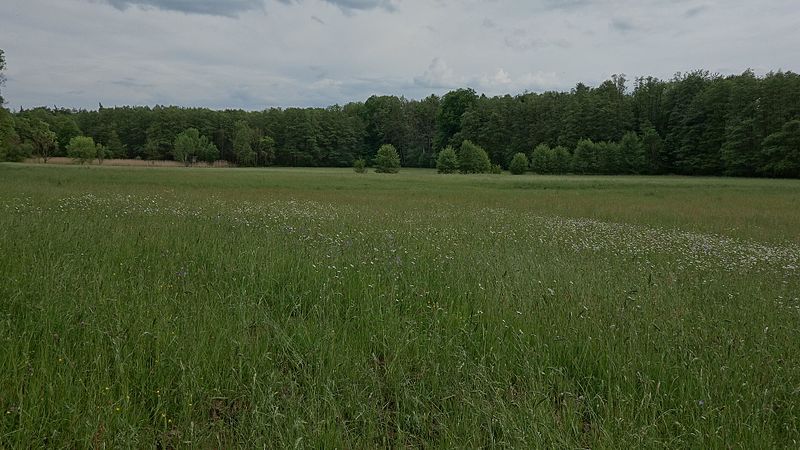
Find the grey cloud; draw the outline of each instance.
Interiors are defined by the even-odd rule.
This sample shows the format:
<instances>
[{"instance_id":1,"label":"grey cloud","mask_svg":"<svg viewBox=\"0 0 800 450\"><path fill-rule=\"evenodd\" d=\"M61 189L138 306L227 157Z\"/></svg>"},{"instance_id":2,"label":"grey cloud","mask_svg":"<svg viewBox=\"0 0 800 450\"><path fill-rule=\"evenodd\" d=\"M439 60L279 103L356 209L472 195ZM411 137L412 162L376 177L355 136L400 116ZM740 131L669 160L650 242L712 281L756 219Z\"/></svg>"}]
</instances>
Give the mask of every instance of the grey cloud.
<instances>
[{"instance_id":1,"label":"grey cloud","mask_svg":"<svg viewBox=\"0 0 800 450\"><path fill-rule=\"evenodd\" d=\"M106 0L109 4L118 9L123 10L133 6L137 6L145 8L152 8L169 11L175 11L192 14L201 14L219 16L234 17L244 12L254 10L263 9L263 0L151 0Z\"/></svg>"},{"instance_id":2,"label":"grey cloud","mask_svg":"<svg viewBox=\"0 0 800 450\"><path fill-rule=\"evenodd\" d=\"M414 84L421 87L434 88L444 88L453 87L459 84L459 80L455 76L453 70L449 67L445 61L438 57L436 57L431 62L427 70L420 76L414 77Z\"/></svg>"},{"instance_id":3,"label":"grey cloud","mask_svg":"<svg viewBox=\"0 0 800 450\"><path fill-rule=\"evenodd\" d=\"M318 17L312 14L311 19L318 23L322 25L324 25L326 24L325 21L324 21Z\"/></svg>"},{"instance_id":4,"label":"grey cloud","mask_svg":"<svg viewBox=\"0 0 800 450\"><path fill-rule=\"evenodd\" d=\"M545 0L542 2L543 8L549 10L567 10L576 9L588 6L596 2L593 0Z\"/></svg>"},{"instance_id":5,"label":"grey cloud","mask_svg":"<svg viewBox=\"0 0 800 450\"><path fill-rule=\"evenodd\" d=\"M610 24L610 28L621 33L627 33L638 29L637 25L630 20L622 18L615 18L611 20Z\"/></svg>"},{"instance_id":6,"label":"grey cloud","mask_svg":"<svg viewBox=\"0 0 800 450\"><path fill-rule=\"evenodd\" d=\"M694 17L699 15L708 9L708 7L704 5L694 7L687 10L684 14L685 17L690 18Z\"/></svg>"},{"instance_id":7,"label":"grey cloud","mask_svg":"<svg viewBox=\"0 0 800 450\"><path fill-rule=\"evenodd\" d=\"M258 109L270 106L323 106L368 98L372 94L393 94L415 99L469 85L490 95L537 90L567 90L580 81L596 86L612 73L670 78L675 72L701 67L727 74L753 67L759 74L772 69L800 71L798 0L764 0L758 4L741 0L218 0L0 0L9 13L0 15L0 44L9 60L8 81L2 93L11 108L53 104L69 107L96 108L99 100L105 105L160 104Z\"/></svg>"},{"instance_id":8,"label":"grey cloud","mask_svg":"<svg viewBox=\"0 0 800 450\"><path fill-rule=\"evenodd\" d=\"M118 86L130 88L150 88L154 86L152 83L145 83L137 81L135 79L128 77L118 80L111 81L110 83Z\"/></svg>"},{"instance_id":9,"label":"grey cloud","mask_svg":"<svg viewBox=\"0 0 800 450\"><path fill-rule=\"evenodd\" d=\"M336 5L345 10L365 10L379 8L385 9L393 12L396 8L391 0L323 0L329 3Z\"/></svg>"},{"instance_id":10,"label":"grey cloud","mask_svg":"<svg viewBox=\"0 0 800 450\"><path fill-rule=\"evenodd\" d=\"M343 11L347 13L359 10L382 9L389 11L395 11L396 7L393 0L321 0L327 3L337 6ZM299 4L303 3L303 0L276 0L279 2L285 4Z\"/></svg>"},{"instance_id":11,"label":"grey cloud","mask_svg":"<svg viewBox=\"0 0 800 450\"><path fill-rule=\"evenodd\" d=\"M567 48L570 46L570 42L563 38L552 40L542 39L530 36L525 30L517 29L504 38L504 42L507 47L519 51L525 51L553 47Z\"/></svg>"}]
</instances>

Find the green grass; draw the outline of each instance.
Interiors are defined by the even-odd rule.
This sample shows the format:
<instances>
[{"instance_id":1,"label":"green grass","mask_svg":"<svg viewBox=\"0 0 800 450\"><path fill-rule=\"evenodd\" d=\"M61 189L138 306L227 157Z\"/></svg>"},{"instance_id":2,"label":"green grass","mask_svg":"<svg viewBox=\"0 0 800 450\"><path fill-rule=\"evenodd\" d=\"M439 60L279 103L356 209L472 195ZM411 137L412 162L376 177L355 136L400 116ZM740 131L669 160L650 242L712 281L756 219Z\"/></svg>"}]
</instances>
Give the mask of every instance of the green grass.
<instances>
[{"instance_id":1,"label":"green grass","mask_svg":"<svg viewBox=\"0 0 800 450\"><path fill-rule=\"evenodd\" d=\"M405 170L396 175L356 174L350 169L207 169L72 167L3 164L0 173L0 448L170 447L412 447L631 448L638 447L741 448L798 447L800 428L800 186L797 181L654 177L440 176L426 170Z\"/></svg>"}]
</instances>

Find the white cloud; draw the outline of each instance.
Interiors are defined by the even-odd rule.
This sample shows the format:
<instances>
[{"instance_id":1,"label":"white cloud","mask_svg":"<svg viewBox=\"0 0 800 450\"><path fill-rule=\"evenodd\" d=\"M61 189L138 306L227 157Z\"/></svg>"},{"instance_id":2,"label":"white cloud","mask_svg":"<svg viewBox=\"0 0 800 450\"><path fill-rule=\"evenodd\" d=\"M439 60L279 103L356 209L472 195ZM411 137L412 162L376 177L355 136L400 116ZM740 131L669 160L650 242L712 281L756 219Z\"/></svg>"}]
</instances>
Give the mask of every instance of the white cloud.
<instances>
[{"instance_id":1,"label":"white cloud","mask_svg":"<svg viewBox=\"0 0 800 450\"><path fill-rule=\"evenodd\" d=\"M319 106L365 99L374 94L396 94L415 99L467 85L490 95L571 88L578 81L597 85L610 74L649 75L667 78L676 72L702 68L723 73L738 73L750 67L761 73L771 69L800 70L800 28L797 23L800 7L795 0L764 0L758 3L741 0L506 0L178 0L3 0L3 13L0 17L0 48L6 51L8 83L2 93L11 107L45 105L95 108L100 101L104 104L170 104L260 109L272 106Z\"/></svg>"},{"instance_id":2,"label":"white cloud","mask_svg":"<svg viewBox=\"0 0 800 450\"><path fill-rule=\"evenodd\" d=\"M414 78L414 82L420 86L432 88L452 88L458 86L463 80L458 79L452 70L445 61L436 56L429 65L427 70L420 76Z\"/></svg>"}]
</instances>

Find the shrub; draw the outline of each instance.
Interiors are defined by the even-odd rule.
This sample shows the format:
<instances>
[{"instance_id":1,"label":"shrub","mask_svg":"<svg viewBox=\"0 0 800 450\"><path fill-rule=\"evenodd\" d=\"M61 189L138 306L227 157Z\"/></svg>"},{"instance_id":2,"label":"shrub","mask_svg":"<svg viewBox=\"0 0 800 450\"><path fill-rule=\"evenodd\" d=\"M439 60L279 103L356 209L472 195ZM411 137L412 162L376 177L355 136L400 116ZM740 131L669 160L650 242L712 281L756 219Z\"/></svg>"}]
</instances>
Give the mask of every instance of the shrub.
<instances>
[{"instance_id":1,"label":"shrub","mask_svg":"<svg viewBox=\"0 0 800 450\"><path fill-rule=\"evenodd\" d=\"M534 150L531 156L530 165L533 171L540 174L554 173L555 159L555 155L552 149L547 144L539 144Z\"/></svg>"},{"instance_id":2,"label":"shrub","mask_svg":"<svg viewBox=\"0 0 800 450\"><path fill-rule=\"evenodd\" d=\"M498 164L492 164L490 168L490 173L495 174L502 174L502 167Z\"/></svg>"},{"instance_id":3,"label":"shrub","mask_svg":"<svg viewBox=\"0 0 800 450\"><path fill-rule=\"evenodd\" d=\"M365 173L366 171L366 163L364 159L359 158L354 161L353 167L355 172L358 173Z\"/></svg>"},{"instance_id":4,"label":"shrub","mask_svg":"<svg viewBox=\"0 0 800 450\"><path fill-rule=\"evenodd\" d=\"M97 147L94 141L91 137L81 136L76 136L71 139L67 147L67 154L69 157L82 164L95 158L97 153Z\"/></svg>"},{"instance_id":5,"label":"shrub","mask_svg":"<svg viewBox=\"0 0 800 450\"><path fill-rule=\"evenodd\" d=\"M438 173L447 174L455 173L459 167L459 159L454 149L450 145L440 152L437 158L436 165Z\"/></svg>"},{"instance_id":6,"label":"shrub","mask_svg":"<svg viewBox=\"0 0 800 450\"><path fill-rule=\"evenodd\" d=\"M599 172L599 157L598 159L599 146L592 141L587 139L579 140L573 155L573 170L579 174L593 174Z\"/></svg>"},{"instance_id":7,"label":"shrub","mask_svg":"<svg viewBox=\"0 0 800 450\"><path fill-rule=\"evenodd\" d=\"M398 173L400 166L400 157L395 147L390 144L383 144L380 148L377 153L375 160L375 173Z\"/></svg>"},{"instance_id":8,"label":"shrub","mask_svg":"<svg viewBox=\"0 0 800 450\"><path fill-rule=\"evenodd\" d=\"M491 169L491 164L488 155L484 149L468 140L462 142L458 157L459 161L459 168L461 173L488 173Z\"/></svg>"},{"instance_id":9,"label":"shrub","mask_svg":"<svg viewBox=\"0 0 800 450\"><path fill-rule=\"evenodd\" d=\"M509 166L510 172L515 175L519 175L524 174L527 169L529 165L529 161L527 157L524 153L516 153L513 158Z\"/></svg>"}]
</instances>

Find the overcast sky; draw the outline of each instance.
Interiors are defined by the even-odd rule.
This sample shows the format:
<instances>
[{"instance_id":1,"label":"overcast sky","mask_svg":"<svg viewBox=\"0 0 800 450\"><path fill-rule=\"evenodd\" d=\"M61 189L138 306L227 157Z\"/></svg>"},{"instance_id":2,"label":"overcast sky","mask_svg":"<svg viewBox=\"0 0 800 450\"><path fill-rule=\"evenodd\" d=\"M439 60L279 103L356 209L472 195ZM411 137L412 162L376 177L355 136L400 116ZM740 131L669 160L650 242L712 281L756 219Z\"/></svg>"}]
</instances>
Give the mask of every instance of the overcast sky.
<instances>
[{"instance_id":1,"label":"overcast sky","mask_svg":"<svg viewBox=\"0 0 800 450\"><path fill-rule=\"evenodd\" d=\"M740 73L750 67L760 74L777 69L800 71L800 2L793 0L242 0L2 0L0 7L0 48L6 51L8 81L3 92L10 108L44 105L95 109L100 101L104 106L169 104L218 108L262 109L274 106L324 106L364 100L373 94L393 94L415 99L466 85L489 95L551 90L568 90L579 82L595 85L615 73L669 78L676 72L702 68L722 74Z\"/></svg>"}]
</instances>

